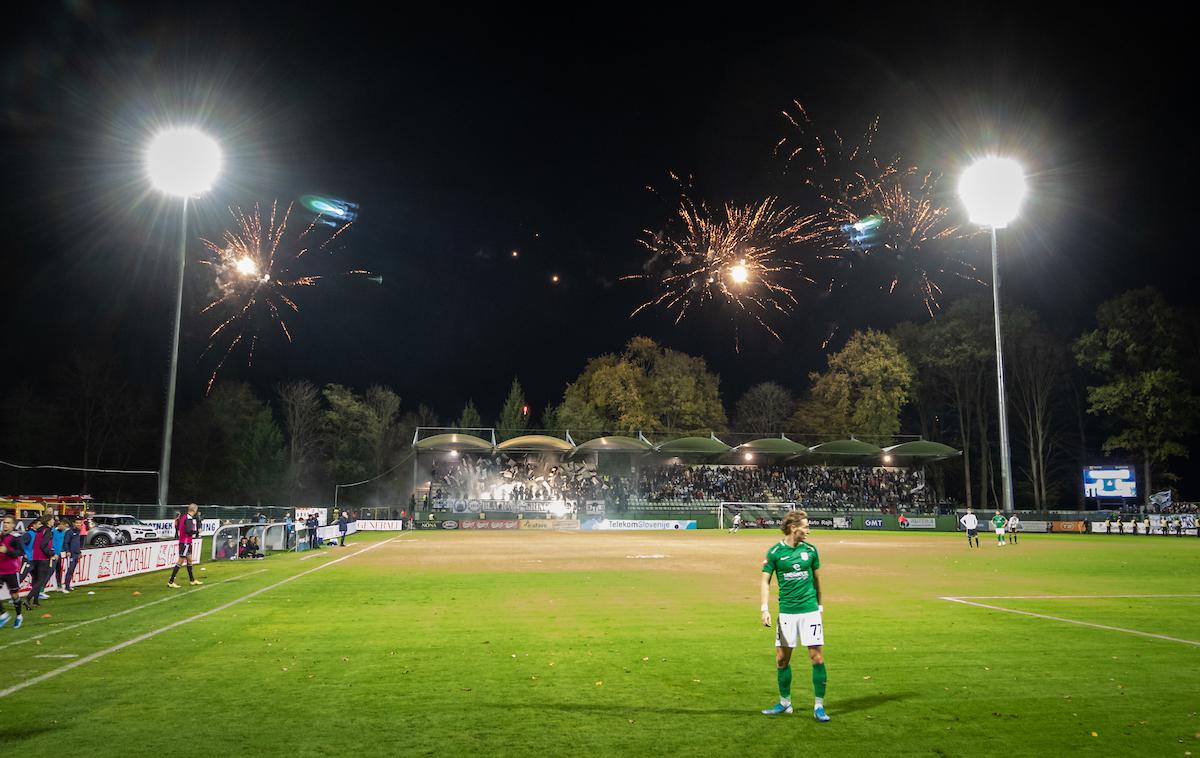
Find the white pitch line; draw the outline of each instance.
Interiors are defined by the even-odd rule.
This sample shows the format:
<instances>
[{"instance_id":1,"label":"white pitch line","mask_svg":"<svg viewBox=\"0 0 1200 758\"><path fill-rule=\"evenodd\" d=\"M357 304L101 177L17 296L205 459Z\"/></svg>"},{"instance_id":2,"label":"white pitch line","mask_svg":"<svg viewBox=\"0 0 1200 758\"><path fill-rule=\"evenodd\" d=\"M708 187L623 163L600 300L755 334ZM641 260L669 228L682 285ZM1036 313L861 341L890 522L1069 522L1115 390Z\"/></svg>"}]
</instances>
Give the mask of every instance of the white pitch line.
<instances>
[{"instance_id":1,"label":"white pitch line","mask_svg":"<svg viewBox=\"0 0 1200 758\"><path fill-rule=\"evenodd\" d=\"M42 654L33 656L34 658L45 659L70 659L80 657L76 654Z\"/></svg>"},{"instance_id":2,"label":"white pitch line","mask_svg":"<svg viewBox=\"0 0 1200 758\"><path fill-rule=\"evenodd\" d=\"M1070 599L1130 599L1153 598L1200 598L1200 594L1131 594L1121 595L1043 595L1021 596L964 596L944 597L940 599L949 600L972 600L995 599L1035 599L1039 600Z\"/></svg>"},{"instance_id":3,"label":"white pitch line","mask_svg":"<svg viewBox=\"0 0 1200 758\"><path fill-rule=\"evenodd\" d=\"M189 590L182 593L176 593L160 599L132 607L109 615L87 620L59 628L55 628L39 634L25 637L0 645L0 650L17 645L37 640L94 623L115 618L198 592L222 584L264 572L268 569L260 569L216 582L204 585L194 590Z\"/></svg>"},{"instance_id":4,"label":"white pitch line","mask_svg":"<svg viewBox=\"0 0 1200 758\"><path fill-rule=\"evenodd\" d=\"M1174 642L1200 647L1200 641L1189 640L1158 634L1082 621L1055 616L1013 609L982 603L976 602L958 597L941 597L940 599L952 602L994 610L1088 627ZM1084 597L1099 597L1097 596L1080 596Z\"/></svg>"},{"instance_id":5,"label":"white pitch line","mask_svg":"<svg viewBox=\"0 0 1200 758\"><path fill-rule=\"evenodd\" d=\"M212 609L175 622L96 652L50 671L19 683L0 691L0 698L4 698L21 690L47 680L78 667L166 632L187 624L207 617L314 572L324 569L392 541L395 537L373 544L353 553L289 577L266 587L259 589Z\"/></svg>"}]
</instances>

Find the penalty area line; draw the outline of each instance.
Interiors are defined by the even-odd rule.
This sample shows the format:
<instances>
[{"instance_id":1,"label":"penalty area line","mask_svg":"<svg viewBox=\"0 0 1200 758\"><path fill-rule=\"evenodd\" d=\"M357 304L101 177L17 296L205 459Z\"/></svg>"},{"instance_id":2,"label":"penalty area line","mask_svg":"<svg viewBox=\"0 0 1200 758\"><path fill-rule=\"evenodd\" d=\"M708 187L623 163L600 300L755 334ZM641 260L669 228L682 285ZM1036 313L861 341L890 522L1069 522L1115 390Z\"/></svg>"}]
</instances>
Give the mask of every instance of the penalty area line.
<instances>
[{"instance_id":1,"label":"penalty area line","mask_svg":"<svg viewBox=\"0 0 1200 758\"><path fill-rule=\"evenodd\" d=\"M961 597L946 596L939 599L961 604L1059 622L1156 639L1200 647L1200 641L1189 640L1158 634L1083 621L1045 614L1019 610L978 602ZM1072 599L1068 596L1055 596L1055 599ZM1089 598L1094 597L1101 598L1105 596L1079 596ZM1130 596L1134 597L1151 597L1149 596ZM1190 595L1182 597L1195 597ZM1009 599L1019 599L1015 597Z\"/></svg>"},{"instance_id":2,"label":"penalty area line","mask_svg":"<svg viewBox=\"0 0 1200 758\"><path fill-rule=\"evenodd\" d=\"M214 608L175 622L96 652L35 677L18 683L0 691L0 698L6 697L19 691L50 679L115 652L125 649L163 633L215 614L312 573L325 569L373 549L389 543L396 537L372 544L358 551L299 573L267 586L254 591Z\"/></svg>"}]
</instances>

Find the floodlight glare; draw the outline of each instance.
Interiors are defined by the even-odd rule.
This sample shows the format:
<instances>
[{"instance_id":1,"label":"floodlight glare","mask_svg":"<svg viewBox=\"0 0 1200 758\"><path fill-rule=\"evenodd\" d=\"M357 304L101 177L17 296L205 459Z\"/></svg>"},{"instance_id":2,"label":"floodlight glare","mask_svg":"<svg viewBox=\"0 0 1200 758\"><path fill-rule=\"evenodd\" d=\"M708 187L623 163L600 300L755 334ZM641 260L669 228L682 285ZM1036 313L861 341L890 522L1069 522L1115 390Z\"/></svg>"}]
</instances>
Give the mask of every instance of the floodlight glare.
<instances>
[{"instance_id":1,"label":"floodlight glare","mask_svg":"<svg viewBox=\"0 0 1200 758\"><path fill-rule=\"evenodd\" d=\"M977 161L962 174L958 188L959 195L967 207L970 219L974 223L995 228L1003 228L1016 218L1026 191L1025 177L1021 166L1011 158L989 157Z\"/></svg>"},{"instance_id":2,"label":"floodlight glare","mask_svg":"<svg viewBox=\"0 0 1200 758\"><path fill-rule=\"evenodd\" d=\"M197 129L189 127L169 129L160 133L152 140L146 153L146 169L154 187L170 196L193 197L202 194L211 188L220 172L223 160L220 148L215 140Z\"/></svg>"}]
</instances>

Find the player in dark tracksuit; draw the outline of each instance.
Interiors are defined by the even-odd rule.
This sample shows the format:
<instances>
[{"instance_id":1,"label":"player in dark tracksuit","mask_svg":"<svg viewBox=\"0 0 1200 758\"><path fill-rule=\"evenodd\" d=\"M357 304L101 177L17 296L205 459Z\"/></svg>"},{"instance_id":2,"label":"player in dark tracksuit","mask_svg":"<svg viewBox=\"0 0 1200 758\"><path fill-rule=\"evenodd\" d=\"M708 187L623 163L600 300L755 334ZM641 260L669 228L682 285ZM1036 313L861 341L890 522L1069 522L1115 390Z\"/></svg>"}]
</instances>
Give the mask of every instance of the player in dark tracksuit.
<instances>
[{"instance_id":1,"label":"player in dark tracksuit","mask_svg":"<svg viewBox=\"0 0 1200 758\"><path fill-rule=\"evenodd\" d=\"M0 587L6 587L15 613L14 630L23 624L22 612L23 608L19 595L20 581L18 577L24 557L24 548L22 540L14 533L15 519L6 515L0 525ZM0 608L0 627L5 626L11 617L9 613Z\"/></svg>"},{"instance_id":2,"label":"player in dark tracksuit","mask_svg":"<svg viewBox=\"0 0 1200 758\"><path fill-rule=\"evenodd\" d=\"M44 524L32 536L33 541L32 578L33 584L26 601L26 608L40 607L40 596L51 576L51 560L54 554L53 549L53 529L48 525Z\"/></svg>"},{"instance_id":3,"label":"player in dark tracksuit","mask_svg":"<svg viewBox=\"0 0 1200 758\"><path fill-rule=\"evenodd\" d=\"M68 594L71 590L71 584L81 556L82 540L81 532L75 520L71 518L68 522L68 528L65 534L64 545L64 552L66 556L66 563L62 579L62 590Z\"/></svg>"}]
</instances>

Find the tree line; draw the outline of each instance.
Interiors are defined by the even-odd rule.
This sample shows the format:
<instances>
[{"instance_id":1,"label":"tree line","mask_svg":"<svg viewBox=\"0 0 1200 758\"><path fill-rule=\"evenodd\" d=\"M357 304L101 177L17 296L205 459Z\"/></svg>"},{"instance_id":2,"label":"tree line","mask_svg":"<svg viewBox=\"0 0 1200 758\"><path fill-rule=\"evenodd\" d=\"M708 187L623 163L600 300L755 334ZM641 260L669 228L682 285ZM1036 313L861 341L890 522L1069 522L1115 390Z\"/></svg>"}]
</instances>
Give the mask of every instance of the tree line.
<instances>
[{"instance_id":1,"label":"tree line","mask_svg":"<svg viewBox=\"0 0 1200 758\"><path fill-rule=\"evenodd\" d=\"M604 433L703 434L771 435L791 433L807 444L850 435L885 446L903 432L951 444L963 450L960 460L933 468L936 489L977 508L990 508L1000 500L994 326L989 296L960 298L931 320L854 332L801 389L771 380L751 386L726 412L718 377L702 359L635 336L621 352L591 358L558 398L535 413L516 377L497 416L485 417L470 396L450 425L465 429L494 427L502 440L532 429L569 430L577 443ZM1094 328L1071 339L1028 308L1006 306L1003 327L1015 490L1020 507L1073 507L1081 504L1080 468L1108 455L1139 465L1143 493L1175 483L1170 461L1186 456L1200 416L1195 390L1200 342L1194 323L1151 288L1129 291L1099 306ZM356 505L405 503L411 490L410 444L416 427L442 424L434 409L419 403L406 408L393 390L376 384L361 391L335 383L319 387L303 379L282 383L261 394L244 382L225 382L177 419L171 485L172 501L302 505L329 500L334 485L375 480L341 495ZM0 459L22 463L67 462L80 468L144 469L155 457L160 412L155 395L134 384L109 357L80 354L64 365L54 383L22 383L0 404ZM106 474L0 468L0 481L7 492L89 492L101 500L152 500L154 481Z\"/></svg>"}]
</instances>

